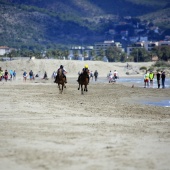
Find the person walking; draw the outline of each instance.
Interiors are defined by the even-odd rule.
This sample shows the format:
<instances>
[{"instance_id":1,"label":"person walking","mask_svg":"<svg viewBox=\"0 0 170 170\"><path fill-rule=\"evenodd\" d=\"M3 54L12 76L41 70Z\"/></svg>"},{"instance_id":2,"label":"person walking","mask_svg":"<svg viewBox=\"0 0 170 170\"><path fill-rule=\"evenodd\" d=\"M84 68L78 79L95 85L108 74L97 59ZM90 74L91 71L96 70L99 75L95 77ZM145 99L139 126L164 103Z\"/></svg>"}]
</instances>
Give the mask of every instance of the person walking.
<instances>
[{"instance_id":1,"label":"person walking","mask_svg":"<svg viewBox=\"0 0 170 170\"><path fill-rule=\"evenodd\" d=\"M98 75L98 71L96 69L94 73L95 81L97 81Z\"/></svg>"},{"instance_id":2,"label":"person walking","mask_svg":"<svg viewBox=\"0 0 170 170\"><path fill-rule=\"evenodd\" d=\"M118 79L119 77L118 73L115 69L113 74L115 79Z\"/></svg>"},{"instance_id":3,"label":"person walking","mask_svg":"<svg viewBox=\"0 0 170 170\"><path fill-rule=\"evenodd\" d=\"M157 80L158 90L160 87L160 82L161 74L158 70L156 76L157 76Z\"/></svg>"},{"instance_id":4,"label":"person walking","mask_svg":"<svg viewBox=\"0 0 170 170\"><path fill-rule=\"evenodd\" d=\"M161 74L162 86L162 88L165 88L165 80L166 74L165 76L165 71L162 71Z\"/></svg>"},{"instance_id":5,"label":"person walking","mask_svg":"<svg viewBox=\"0 0 170 170\"><path fill-rule=\"evenodd\" d=\"M91 71L90 74L90 79L94 80L93 79L93 71Z\"/></svg>"}]
</instances>

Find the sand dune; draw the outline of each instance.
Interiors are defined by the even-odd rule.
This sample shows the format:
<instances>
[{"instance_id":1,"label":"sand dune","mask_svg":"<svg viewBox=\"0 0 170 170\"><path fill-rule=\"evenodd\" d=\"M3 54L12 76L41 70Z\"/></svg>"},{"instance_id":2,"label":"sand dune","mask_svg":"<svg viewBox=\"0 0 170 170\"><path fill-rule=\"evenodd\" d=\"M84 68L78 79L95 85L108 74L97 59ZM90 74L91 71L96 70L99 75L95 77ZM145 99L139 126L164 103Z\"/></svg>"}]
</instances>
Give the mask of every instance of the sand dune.
<instances>
[{"instance_id":1,"label":"sand dune","mask_svg":"<svg viewBox=\"0 0 170 170\"><path fill-rule=\"evenodd\" d=\"M47 71L48 76L52 76L53 71L56 71L58 67L62 64L68 72L67 76L70 77L77 77L78 70L79 71L81 71L85 64L88 64L90 70L93 71L97 70L99 72L99 76L104 77L105 77L111 69L112 71L116 70L119 72L120 76L127 76L126 73L128 70L131 76L138 76L143 75L143 72L140 72L139 69L142 65L149 68L153 63L152 62L138 63L129 63L129 65L133 67L130 67L132 68L127 70L126 65L127 67L127 63L110 63L99 61L83 61L67 60L63 60L43 59L37 59L31 60L27 59L23 59L21 60L16 60L4 62L0 62L0 67L5 70L5 69L10 70L10 69L15 70L16 70L18 77L22 76L23 71L27 71L28 73L31 69L36 75L37 73L43 76L44 72ZM136 73L137 71L139 75Z\"/></svg>"}]
</instances>

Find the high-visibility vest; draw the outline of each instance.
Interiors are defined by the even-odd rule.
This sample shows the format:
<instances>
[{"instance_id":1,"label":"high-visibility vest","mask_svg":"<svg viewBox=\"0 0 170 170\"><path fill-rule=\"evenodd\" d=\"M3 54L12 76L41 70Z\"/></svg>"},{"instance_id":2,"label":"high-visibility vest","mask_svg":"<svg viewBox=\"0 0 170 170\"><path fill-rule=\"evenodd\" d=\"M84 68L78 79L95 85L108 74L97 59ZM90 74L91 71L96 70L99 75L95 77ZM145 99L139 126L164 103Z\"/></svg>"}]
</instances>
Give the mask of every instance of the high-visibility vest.
<instances>
[{"instance_id":1,"label":"high-visibility vest","mask_svg":"<svg viewBox=\"0 0 170 170\"><path fill-rule=\"evenodd\" d=\"M152 73L149 74L149 79L153 80L154 76L154 74Z\"/></svg>"}]
</instances>

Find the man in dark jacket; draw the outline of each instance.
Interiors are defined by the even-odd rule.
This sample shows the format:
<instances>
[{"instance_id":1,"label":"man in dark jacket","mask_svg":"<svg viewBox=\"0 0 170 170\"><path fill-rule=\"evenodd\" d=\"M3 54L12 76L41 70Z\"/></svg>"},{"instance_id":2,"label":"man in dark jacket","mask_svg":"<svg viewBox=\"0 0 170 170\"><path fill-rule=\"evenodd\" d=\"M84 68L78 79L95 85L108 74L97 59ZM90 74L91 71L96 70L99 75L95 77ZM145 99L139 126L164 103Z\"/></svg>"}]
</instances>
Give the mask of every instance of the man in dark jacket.
<instances>
[{"instance_id":1,"label":"man in dark jacket","mask_svg":"<svg viewBox=\"0 0 170 170\"><path fill-rule=\"evenodd\" d=\"M160 88L160 82L161 74L158 70L156 76L157 76L157 80L158 88Z\"/></svg>"},{"instance_id":2,"label":"man in dark jacket","mask_svg":"<svg viewBox=\"0 0 170 170\"><path fill-rule=\"evenodd\" d=\"M165 71L162 71L161 74L162 84L162 88L165 88L165 79L166 75L165 77Z\"/></svg>"}]
</instances>

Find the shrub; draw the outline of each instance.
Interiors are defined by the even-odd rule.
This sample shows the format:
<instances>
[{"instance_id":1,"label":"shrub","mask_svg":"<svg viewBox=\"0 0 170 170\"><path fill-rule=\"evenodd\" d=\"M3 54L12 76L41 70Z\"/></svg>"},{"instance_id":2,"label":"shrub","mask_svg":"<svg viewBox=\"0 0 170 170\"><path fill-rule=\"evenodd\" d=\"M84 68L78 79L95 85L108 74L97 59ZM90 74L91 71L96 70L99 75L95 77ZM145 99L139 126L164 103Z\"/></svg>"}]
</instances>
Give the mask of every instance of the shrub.
<instances>
[{"instance_id":1,"label":"shrub","mask_svg":"<svg viewBox=\"0 0 170 170\"><path fill-rule=\"evenodd\" d=\"M170 67L170 63L163 61L158 61L152 66L159 67Z\"/></svg>"},{"instance_id":2,"label":"shrub","mask_svg":"<svg viewBox=\"0 0 170 170\"><path fill-rule=\"evenodd\" d=\"M147 67L143 66L139 68L141 69L139 70L147 70Z\"/></svg>"}]
</instances>

